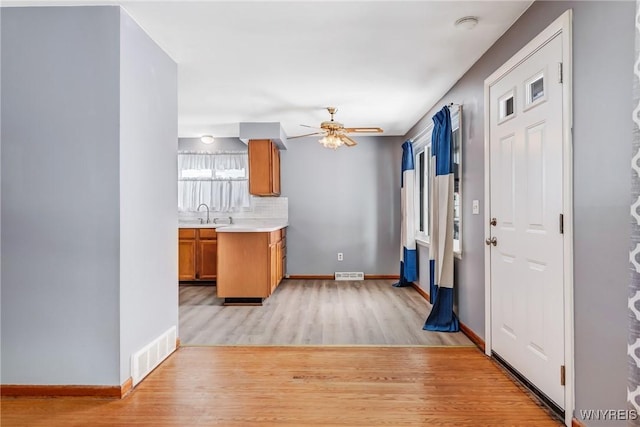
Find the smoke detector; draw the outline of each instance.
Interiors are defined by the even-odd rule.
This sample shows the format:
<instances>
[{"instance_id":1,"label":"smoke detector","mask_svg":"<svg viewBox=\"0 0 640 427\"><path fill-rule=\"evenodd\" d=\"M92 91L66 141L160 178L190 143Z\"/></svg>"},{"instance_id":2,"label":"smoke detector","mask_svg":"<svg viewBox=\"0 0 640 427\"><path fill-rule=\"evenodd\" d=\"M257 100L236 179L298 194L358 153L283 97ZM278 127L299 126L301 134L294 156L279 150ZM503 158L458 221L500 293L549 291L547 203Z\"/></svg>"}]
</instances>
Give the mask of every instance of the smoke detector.
<instances>
[{"instance_id":1,"label":"smoke detector","mask_svg":"<svg viewBox=\"0 0 640 427\"><path fill-rule=\"evenodd\" d=\"M466 16L456 20L454 25L457 27L462 28L469 30L475 27L478 23L478 18L474 16Z\"/></svg>"}]
</instances>

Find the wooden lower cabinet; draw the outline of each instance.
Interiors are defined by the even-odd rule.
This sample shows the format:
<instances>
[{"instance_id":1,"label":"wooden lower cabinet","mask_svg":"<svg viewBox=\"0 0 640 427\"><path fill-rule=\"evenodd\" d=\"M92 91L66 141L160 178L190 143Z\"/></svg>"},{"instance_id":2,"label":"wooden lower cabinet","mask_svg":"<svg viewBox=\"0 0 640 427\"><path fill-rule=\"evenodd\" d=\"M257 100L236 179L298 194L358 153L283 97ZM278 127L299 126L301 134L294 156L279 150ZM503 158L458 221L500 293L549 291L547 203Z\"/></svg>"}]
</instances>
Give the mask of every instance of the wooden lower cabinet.
<instances>
[{"instance_id":1,"label":"wooden lower cabinet","mask_svg":"<svg viewBox=\"0 0 640 427\"><path fill-rule=\"evenodd\" d=\"M269 272L270 290L269 294L273 293L280 281L279 273L278 272L279 268L278 253L278 244L274 243L269 245L269 260L270 268Z\"/></svg>"},{"instance_id":2,"label":"wooden lower cabinet","mask_svg":"<svg viewBox=\"0 0 640 427\"><path fill-rule=\"evenodd\" d=\"M217 279L217 294L219 298L225 298L225 303L259 303L273 293L284 275L283 262L283 248L282 237L284 233L282 229L271 232L226 232L218 234L218 243L219 247Z\"/></svg>"},{"instance_id":3,"label":"wooden lower cabinet","mask_svg":"<svg viewBox=\"0 0 640 427\"><path fill-rule=\"evenodd\" d=\"M199 280L216 280L217 274L217 240L200 240L198 244L199 262Z\"/></svg>"},{"instance_id":4,"label":"wooden lower cabinet","mask_svg":"<svg viewBox=\"0 0 640 427\"><path fill-rule=\"evenodd\" d=\"M179 233L178 249L179 257L179 281L212 281L217 279L217 235L216 230L212 228L190 229L180 228Z\"/></svg>"},{"instance_id":5,"label":"wooden lower cabinet","mask_svg":"<svg viewBox=\"0 0 640 427\"><path fill-rule=\"evenodd\" d=\"M287 258L286 253L286 238L284 234L283 235L282 240L281 261L281 278L285 278L287 273L286 272L286 262Z\"/></svg>"},{"instance_id":6,"label":"wooden lower cabinet","mask_svg":"<svg viewBox=\"0 0 640 427\"><path fill-rule=\"evenodd\" d=\"M286 228L281 229L281 247L279 256L280 264L280 280L281 280L286 277L286 251L287 253L286 246Z\"/></svg>"},{"instance_id":7,"label":"wooden lower cabinet","mask_svg":"<svg viewBox=\"0 0 640 427\"><path fill-rule=\"evenodd\" d=\"M179 281L189 281L196 280L196 243L195 239L191 240L185 240L179 239L178 247L179 257Z\"/></svg>"}]
</instances>

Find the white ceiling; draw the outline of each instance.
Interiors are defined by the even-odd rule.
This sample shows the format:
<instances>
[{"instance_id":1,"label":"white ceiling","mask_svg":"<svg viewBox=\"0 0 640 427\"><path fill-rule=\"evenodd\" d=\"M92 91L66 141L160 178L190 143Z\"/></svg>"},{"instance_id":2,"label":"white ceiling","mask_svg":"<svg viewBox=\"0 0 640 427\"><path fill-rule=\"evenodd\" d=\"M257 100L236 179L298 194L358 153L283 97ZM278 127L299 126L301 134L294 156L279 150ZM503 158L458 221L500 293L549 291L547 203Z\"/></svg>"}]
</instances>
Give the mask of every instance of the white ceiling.
<instances>
[{"instance_id":1,"label":"white ceiling","mask_svg":"<svg viewBox=\"0 0 640 427\"><path fill-rule=\"evenodd\" d=\"M329 117L323 107L336 106L339 110L335 118L348 126L379 126L385 130L384 135L404 135L455 83L530 5L532 1L283 1L76 1L5 1L3 5L121 4L146 31L178 64L179 85L179 137L190 137L211 134L219 137L238 136L238 122L280 121L289 137L309 132L298 124L317 125ZM471 30L454 27L456 19L469 15L478 16L479 24Z\"/></svg>"}]
</instances>

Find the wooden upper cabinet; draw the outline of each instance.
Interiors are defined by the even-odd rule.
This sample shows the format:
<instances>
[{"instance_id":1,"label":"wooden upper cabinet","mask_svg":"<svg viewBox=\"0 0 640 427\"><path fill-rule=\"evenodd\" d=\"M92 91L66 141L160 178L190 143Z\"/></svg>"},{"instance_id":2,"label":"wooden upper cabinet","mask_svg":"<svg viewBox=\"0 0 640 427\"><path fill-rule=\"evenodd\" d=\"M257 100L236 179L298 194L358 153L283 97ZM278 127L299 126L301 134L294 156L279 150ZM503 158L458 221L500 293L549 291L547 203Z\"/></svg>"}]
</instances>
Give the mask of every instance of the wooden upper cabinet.
<instances>
[{"instance_id":1,"label":"wooden upper cabinet","mask_svg":"<svg viewBox=\"0 0 640 427\"><path fill-rule=\"evenodd\" d=\"M250 194L258 196L280 196L280 153L275 143L267 139L261 140L250 140L248 146L249 168L249 190Z\"/></svg>"},{"instance_id":2,"label":"wooden upper cabinet","mask_svg":"<svg viewBox=\"0 0 640 427\"><path fill-rule=\"evenodd\" d=\"M275 195L280 195L280 152L276 145L277 144L272 143L272 181L273 191Z\"/></svg>"}]
</instances>

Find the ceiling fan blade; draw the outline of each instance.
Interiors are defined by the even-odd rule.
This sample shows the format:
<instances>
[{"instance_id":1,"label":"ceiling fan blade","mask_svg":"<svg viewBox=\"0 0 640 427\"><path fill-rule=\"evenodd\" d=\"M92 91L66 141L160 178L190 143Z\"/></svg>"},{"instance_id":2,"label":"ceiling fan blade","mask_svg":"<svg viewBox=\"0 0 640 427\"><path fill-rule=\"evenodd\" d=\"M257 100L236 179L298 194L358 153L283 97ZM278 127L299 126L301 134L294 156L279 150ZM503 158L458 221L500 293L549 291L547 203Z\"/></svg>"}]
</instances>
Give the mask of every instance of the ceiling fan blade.
<instances>
[{"instance_id":1,"label":"ceiling fan blade","mask_svg":"<svg viewBox=\"0 0 640 427\"><path fill-rule=\"evenodd\" d=\"M286 138L288 139L292 139L304 137L308 136L319 135L324 135L324 132L316 132L312 133L300 135L289 137Z\"/></svg>"},{"instance_id":2,"label":"ceiling fan blade","mask_svg":"<svg viewBox=\"0 0 640 427\"><path fill-rule=\"evenodd\" d=\"M342 134L343 135L340 135L341 140L343 141L346 146L351 147L357 145L357 142L351 138L346 135Z\"/></svg>"},{"instance_id":3,"label":"ceiling fan blade","mask_svg":"<svg viewBox=\"0 0 640 427\"><path fill-rule=\"evenodd\" d=\"M353 133L382 133L383 131L384 130L378 127L356 127L354 128L344 128L344 132Z\"/></svg>"}]
</instances>

